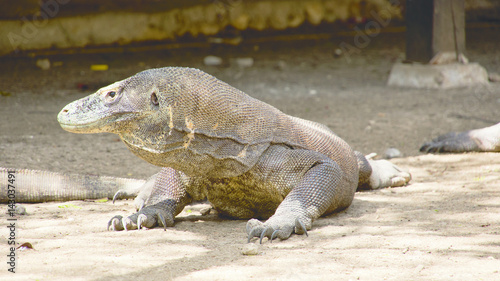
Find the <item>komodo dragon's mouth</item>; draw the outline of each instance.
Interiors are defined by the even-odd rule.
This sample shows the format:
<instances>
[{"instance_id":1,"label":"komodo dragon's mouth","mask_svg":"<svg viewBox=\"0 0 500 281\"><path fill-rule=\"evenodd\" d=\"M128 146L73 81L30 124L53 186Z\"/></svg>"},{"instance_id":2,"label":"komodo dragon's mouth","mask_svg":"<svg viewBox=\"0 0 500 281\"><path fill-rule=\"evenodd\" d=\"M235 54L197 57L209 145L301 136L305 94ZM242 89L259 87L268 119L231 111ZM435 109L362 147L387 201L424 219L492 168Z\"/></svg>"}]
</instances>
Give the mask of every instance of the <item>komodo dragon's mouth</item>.
<instances>
[{"instance_id":1,"label":"komodo dragon's mouth","mask_svg":"<svg viewBox=\"0 0 500 281\"><path fill-rule=\"evenodd\" d=\"M98 125L99 121L94 122L82 124L67 124L60 122L59 122L61 127L65 130L69 132L76 133L97 133L102 132L104 131L100 129Z\"/></svg>"},{"instance_id":2,"label":"komodo dragon's mouth","mask_svg":"<svg viewBox=\"0 0 500 281\"><path fill-rule=\"evenodd\" d=\"M63 109L58 115L57 119L61 127L65 130L74 133L91 133L112 132L119 131L119 122L127 120L133 117L133 114L129 113L116 113L112 115L103 117L99 119L95 120L87 120L91 118L80 117L82 118L76 118L73 115L72 118L68 118L68 109Z\"/></svg>"}]
</instances>

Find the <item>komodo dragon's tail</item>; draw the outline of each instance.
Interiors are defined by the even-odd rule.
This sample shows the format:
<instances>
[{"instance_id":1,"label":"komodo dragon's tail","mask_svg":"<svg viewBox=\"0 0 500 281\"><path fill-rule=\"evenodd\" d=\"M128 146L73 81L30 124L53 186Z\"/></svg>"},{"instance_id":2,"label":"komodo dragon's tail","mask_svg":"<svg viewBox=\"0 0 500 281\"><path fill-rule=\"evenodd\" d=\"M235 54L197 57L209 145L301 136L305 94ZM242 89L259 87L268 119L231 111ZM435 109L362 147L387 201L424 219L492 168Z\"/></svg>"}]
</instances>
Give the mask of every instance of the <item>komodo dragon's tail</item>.
<instances>
[{"instance_id":1,"label":"komodo dragon's tail","mask_svg":"<svg viewBox=\"0 0 500 281\"><path fill-rule=\"evenodd\" d=\"M16 203L35 203L53 201L80 200L87 199L112 198L120 189L119 199L132 198L136 196L142 186L147 181L143 180L91 175L71 174L65 174L53 172L22 169L0 168L0 203L7 203L11 200L15 200Z\"/></svg>"}]
</instances>

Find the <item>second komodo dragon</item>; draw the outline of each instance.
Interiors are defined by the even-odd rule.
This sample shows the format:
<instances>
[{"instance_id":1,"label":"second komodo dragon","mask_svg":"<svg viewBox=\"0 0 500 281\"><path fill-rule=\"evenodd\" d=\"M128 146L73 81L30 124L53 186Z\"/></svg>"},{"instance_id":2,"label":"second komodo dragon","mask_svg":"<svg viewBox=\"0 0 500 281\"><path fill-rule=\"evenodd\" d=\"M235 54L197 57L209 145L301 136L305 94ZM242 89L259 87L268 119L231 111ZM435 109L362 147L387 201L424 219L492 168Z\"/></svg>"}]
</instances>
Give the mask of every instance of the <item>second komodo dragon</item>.
<instances>
[{"instance_id":1,"label":"second komodo dragon","mask_svg":"<svg viewBox=\"0 0 500 281\"><path fill-rule=\"evenodd\" d=\"M143 200L138 212L128 217L114 216L107 225L117 231L160 225L164 227L174 225L174 218L190 201L207 199L220 214L233 218L250 219L247 224L248 241L254 237L273 239L287 239L293 233L302 234L311 229L313 220L323 215L347 208L351 204L356 188L376 188L406 185L411 176L386 160L368 160L361 154L352 150L350 146L324 125L290 116L197 69L176 67L167 67L144 71L103 88L91 95L69 104L58 114L58 121L65 130L77 133L90 133L109 132L117 134L133 153L152 164L163 167L161 171L148 182L154 188L145 188L139 196ZM264 223L257 219L268 219Z\"/></svg>"}]
</instances>

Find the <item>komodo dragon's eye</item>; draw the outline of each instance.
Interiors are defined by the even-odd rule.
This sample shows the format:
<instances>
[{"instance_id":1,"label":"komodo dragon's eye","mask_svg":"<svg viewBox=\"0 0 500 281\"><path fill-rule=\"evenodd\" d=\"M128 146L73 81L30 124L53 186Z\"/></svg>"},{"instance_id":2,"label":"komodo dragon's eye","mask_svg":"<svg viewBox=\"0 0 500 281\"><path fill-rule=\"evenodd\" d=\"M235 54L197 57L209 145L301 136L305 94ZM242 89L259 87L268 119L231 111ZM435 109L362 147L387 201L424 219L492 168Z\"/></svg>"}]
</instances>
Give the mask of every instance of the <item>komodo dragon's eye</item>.
<instances>
[{"instance_id":1,"label":"komodo dragon's eye","mask_svg":"<svg viewBox=\"0 0 500 281\"><path fill-rule=\"evenodd\" d=\"M118 96L117 92L115 91L110 91L106 93L104 98L107 103L111 103L115 101Z\"/></svg>"}]
</instances>

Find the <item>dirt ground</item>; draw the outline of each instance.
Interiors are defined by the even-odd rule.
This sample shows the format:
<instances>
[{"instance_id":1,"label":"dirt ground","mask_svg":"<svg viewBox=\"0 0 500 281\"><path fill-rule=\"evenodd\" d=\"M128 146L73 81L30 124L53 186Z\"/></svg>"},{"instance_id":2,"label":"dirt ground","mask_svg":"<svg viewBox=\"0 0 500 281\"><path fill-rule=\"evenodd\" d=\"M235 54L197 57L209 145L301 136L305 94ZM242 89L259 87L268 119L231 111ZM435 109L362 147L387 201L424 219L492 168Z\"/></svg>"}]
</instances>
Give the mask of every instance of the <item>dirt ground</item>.
<instances>
[{"instance_id":1,"label":"dirt ground","mask_svg":"<svg viewBox=\"0 0 500 281\"><path fill-rule=\"evenodd\" d=\"M442 133L483 127L500 122L500 83L453 90L427 90L390 88L385 85L392 64L404 58L404 34L382 34L372 39L368 46L349 56L335 57L334 52L341 42L353 43L350 37L321 40L273 42L232 47L216 46L210 49L191 49L137 53L58 56L49 57L53 67L44 71L35 66L36 58L0 59L0 166L78 173L86 173L126 177L145 178L160 170L132 155L115 135L81 135L65 132L58 125L56 115L67 103L91 93L99 88L148 68L168 66L189 66L199 68L289 114L326 124L356 149L366 154L375 152L382 156L388 147L398 148L405 157L391 160L414 175L411 183L404 187L357 193L351 207L344 211L315 221L308 237L295 235L288 240L258 245L259 255L245 256L241 250L246 244L245 221L225 220L214 215L202 216L199 212L204 205L187 206L173 228L123 232L106 232L106 222L115 214L130 214L134 209L132 201L104 202L75 201L24 205L29 214L18 219L17 239L19 243L30 242L35 249L19 251L17 274L8 273L5 261L0 267L0 279L21 280L249 280L500 280L500 155L492 153L451 155L419 155L418 148L422 143ZM500 72L499 29L468 29L468 57L493 72ZM8 249L7 228L0 228L0 252L5 259ZM221 56L224 61L223 66L205 66L202 59L208 55ZM253 57L254 66L243 68L236 65L235 58ZM108 71L90 71L91 64L108 64ZM7 222L2 210L2 225Z\"/></svg>"}]
</instances>

